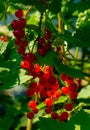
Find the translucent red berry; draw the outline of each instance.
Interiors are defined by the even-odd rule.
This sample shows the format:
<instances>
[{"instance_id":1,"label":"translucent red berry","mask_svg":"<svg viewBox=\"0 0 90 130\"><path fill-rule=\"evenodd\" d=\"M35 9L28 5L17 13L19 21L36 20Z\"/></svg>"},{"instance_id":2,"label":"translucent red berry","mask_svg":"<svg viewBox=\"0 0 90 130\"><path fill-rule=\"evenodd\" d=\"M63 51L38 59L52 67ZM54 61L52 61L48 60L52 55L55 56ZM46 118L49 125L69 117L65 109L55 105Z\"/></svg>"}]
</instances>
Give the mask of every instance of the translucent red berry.
<instances>
[{"instance_id":1,"label":"translucent red berry","mask_svg":"<svg viewBox=\"0 0 90 130\"><path fill-rule=\"evenodd\" d=\"M53 105L53 101L52 98L48 98L44 100L46 101L45 102L46 106L50 107L51 106Z\"/></svg>"},{"instance_id":2,"label":"translucent red berry","mask_svg":"<svg viewBox=\"0 0 90 130\"><path fill-rule=\"evenodd\" d=\"M25 52L25 47L23 46L19 46L17 51L19 52L17 53L24 54Z\"/></svg>"},{"instance_id":3,"label":"translucent red berry","mask_svg":"<svg viewBox=\"0 0 90 130\"><path fill-rule=\"evenodd\" d=\"M25 69L29 69L30 67L30 62L26 61L28 60L23 60L23 62L22 60L20 64L21 68Z\"/></svg>"},{"instance_id":4,"label":"translucent red berry","mask_svg":"<svg viewBox=\"0 0 90 130\"><path fill-rule=\"evenodd\" d=\"M34 89L28 89L26 92L26 96L29 97L35 96L34 95L34 91L35 93Z\"/></svg>"},{"instance_id":5,"label":"translucent red berry","mask_svg":"<svg viewBox=\"0 0 90 130\"><path fill-rule=\"evenodd\" d=\"M58 114L56 112L52 112L51 117L53 119L58 119Z\"/></svg>"},{"instance_id":6,"label":"translucent red berry","mask_svg":"<svg viewBox=\"0 0 90 130\"><path fill-rule=\"evenodd\" d=\"M18 38L16 40L15 38L15 43L17 46L21 45L23 41L21 40L23 39Z\"/></svg>"},{"instance_id":7,"label":"translucent red berry","mask_svg":"<svg viewBox=\"0 0 90 130\"><path fill-rule=\"evenodd\" d=\"M38 50L37 50L39 55L43 56L47 53L46 52L44 48L38 48Z\"/></svg>"},{"instance_id":8,"label":"translucent red berry","mask_svg":"<svg viewBox=\"0 0 90 130\"><path fill-rule=\"evenodd\" d=\"M75 99L77 98L78 94L78 92L76 91L71 91L70 94L70 98L74 100Z\"/></svg>"},{"instance_id":9,"label":"translucent red berry","mask_svg":"<svg viewBox=\"0 0 90 130\"><path fill-rule=\"evenodd\" d=\"M11 27L15 30L19 28L19 24L18 20L13 20L11 23Z\"/></svg>"},{"instance_id":10,"label":"translucent red berry","mask_svg":"<svg viewBox=\"0 0 90 130\"><path fill-rule=\"evenodd\" d=\"M69 94L70 90L71 89L67 86L65 86L61 88L62 93L65 95Z\"/></svg>"},{"instance_id":11,"label":"translucent red berry","mask_svg":"<svg viewBox=\"0 0 90 130\"><path fill-rule=\"evenodd\" d=\"M34 113L32 112L28 112L27 114L27 118L32 119L34 118Z\"/></svg>"},{"instance_id":12,"label":"translucent red berry","mask_svg":"<svg viewBox=\"0 0 90 130\"><path fill-rule=\"evenodd\" d=\"M26 33L22 30L18 29L16 31L15 29L13 33L16 38L23 38L25 34Z\"/></svg>"},{"instance_id":13,"label":"translucent red berry","mask_svg":"<svg viewBox=\"0 0 90 130\"><path fill-rule=\"evenodd\" d=\"M78 87L77 83L72 83L69 85L70 91L77 91Z\"/></svg>"},{"instance_id":14,"label":"translucent red berry","mask_svg":"<svg viewBox=\"0 0 90 130\"><path fill-rule=\"evenodd\" d=\"M73 108L73 107L72 103L67 103L65 104L65 108L67 111L71 111Z\"/></svg>"},{"instance_id":15,"label":"translucent red berry","mask_svg":"<svg viewBox=\"0 0 90 130\"><path fill-rule=\"evenodd\" d=\"M38 113L38 109L36 108L32 110L34 111L33 112L36 114Z\"/></svg>"},{"instance_id":16,"label":"translucent red berry","mask_svg":"<svg viewBox=\"0 0 90 130\"><path fill-rule=\"evenodd\" d=\"M44 38L40 38L39 36L38 41L38 42L42 47L45 43L45 39Z\"/></svg>"},{"instance_id":17,"label":"translucent red berry","mask_svg":"<svg viewBox=\"0 0 90 130\"><path fill-rule=\"evenodd\" d=\"M68 112L62 112L59 117L58 119L62 122L68 121L67 120L69 116Z\"/></svg>"},{"instance_id":18,"label":"translucent red berry","mask_svg":"<svg viewBox=\"0 0 90 130\"><path fill-rule=\"evenodd\" d=\"M16 10L15 12L15 16L19 18L23 17L23 15L24 15L22 10L18 9L20 10Z\"/></svg>"},{"instance_id":19,"label":"translucent red berry","mask_svg":"<svg viewBox=\"0 0 90 130\"><path fill-rule=\"evenodd\" d=\"M46 107L45 110L46 113L49 114L52 112L52 108L50 107Z\"/></svg>"},{"instance_id":20,"label":"translucent red berry","mask_svg":"<svg viewBox=\"0 0 90 130\"><path fill-rule=\"evenodd\" d=\"M36 109L37 104L35 100L31 100L33 101L28 102L28 106L32 109Z\"/></svg>"},{"instance_id":21,"label":"translucent red berry","mask_svg":"<svg viewBox=\"0 0 90 130\"><path fill-rule=\"evenodd\" d=\"M26 25L26 19L22 18L21 17L18 21L19 25L19 28L24 28Z\"/></svg>"}]
</instances>

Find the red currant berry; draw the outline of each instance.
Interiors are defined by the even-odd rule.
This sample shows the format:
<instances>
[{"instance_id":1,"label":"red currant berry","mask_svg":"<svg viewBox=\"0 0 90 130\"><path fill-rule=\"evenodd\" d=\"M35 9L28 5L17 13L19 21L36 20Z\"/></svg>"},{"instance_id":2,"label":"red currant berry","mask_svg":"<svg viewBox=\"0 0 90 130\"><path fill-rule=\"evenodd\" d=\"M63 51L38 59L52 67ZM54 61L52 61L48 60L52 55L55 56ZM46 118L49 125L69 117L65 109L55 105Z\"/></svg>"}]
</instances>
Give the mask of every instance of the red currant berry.
<instances>
[{"instance_id":1,"label":"red currant berry","mask_svg":"<svg viewBox=\"0 0 90 130\"><path fill-rule=\"evenodd\" d=\"M21 68L25 69L29 69L30 67L30 63L28 61L24 60L23 61L22 60L20 64Z\"/></svg>"},{"instance_id":2,"label":"red currant berry","mask_svg":"<svg viewBox=\"0 0 90 130\"><path fill-rule=\"evenodd\" d=\"M52 108L50 107L46 107L45 110L46 113L49 114L52 112Z\"/></svg>"},{"instance_id":3,"label":"red currant berry","mask_svg":"<svg viewBox=\"0 0 90 130\"><path fill-rule=\"evenodd\" d=\"M47 43L44 47L45 51L49 51L51 48L51 43Z\"/></svg>"},{"instance_id":4,"label":"red currant berry","mask_svg":"<svg viewBox=\"0 0 90 130\"><path fill-rule=\"evenodd\" d=\"M34 89L28 89L26 92L26 96L29 97L35 96L34 95L34 91L35 93Z\"/></svg>"},{"instance_id":5,"label":"red currant berry","mask_svg":"<svg viewBox=\"0 0 90 130\"><path fill-rule=\"evenodd\" d=\"M13 33L16 38L23 38L25 34L26 33L22 30L18 29L19 30L14 30L14 32Z\"/></svg>"},{"instance_id":6,"label":"red currant berry","mask_svg":"<svg viewBox=\"0 0 90 130\"><path fill-rule=\"evenodd\" d=\"M34 111L33 112L36 114L38 113L38 109L36 108L32 110Z\"/></svg>"},{"instance_id":7,"label":"red currant berry","mask_svg":"<svg viewBox=\"0 0 90 130\"><path fill-rule=\"evenodd\" d=\"M70 94L70 98L74 100L75 99L77 98L78 94L78 92L76 91L71 91Z\"/></svg>"},{"instance_id":8,"label":"red currant berry","mask_svg":"<svg viewBox=\"0 0 90 130\"><path fill-rule=\"evenodd\" d=\"M73 108L73 107L72 103L67 103L65 104L65 108L67 111L71 111Z\"/></svg>"},{"instance_id":9,"label":"red currant berry","mask_svg":"<svg viewBox=\"0 0 90 130\"><path fill-rule=\"evenodd\" d=\"M58 119L58 114L56 112L52 112L51 117L53 119Z\"/></svg>"},{"instance_id":10,"label":"red currant berry","mask_svg":"<svg viewBox=\"0 0 90 130\"><path fill-rule=\"evenodd\" d=\"M46 53L44 48L38 48L38 50L37 50L39 55L44 56Z\"/></svg>"},{"instance_id":11,"label":"red currant berry","mask_svg":"<svg viewBox=\"0 0 90 130\"><path fill-rule=\"evenodd\" d=\"M32 119L34 118L34 113L32 112L28 112L27 114L27 118Z\"/></svg>"},{"instance_id":12,"label":"red currant berry","mask_svg":"<svg viewBox=\"0 0 90 130\"><path fill-rule=\"evenodd\" d=\"M38 42L42 47L45 43L45 39L44 38L40 38L39 36L38 41Z\"/></svg>"},{"instance_id":13,"label":"red currant berry","mask_svg":"<svg viewBox=\"0 0 90 130\"><path fill-rule=\"evenodd\" d=\"M62 122L68 121L67 120L69 116L68 112L62 112L58 119Z\"/></svg>"},{"instance_id":14,"label":"red currant berry","mask_svg":"<svg viewBox=\"0 0 90 130\"><path fill-rule=\"evenodd\" d=\"M17 38L15 41L15 43L17 46L22 44L23 40L22 42L22 39Z\"/></svg>"},{"instance_id":15,"label":"red currant berry","mask_svg":"<svg viewBox=\"0 0 90 130\"><path fill-rule=\"evenodd\" d=\"M67 77L68 76L64 73L60 74L60 76L61 80L66 81Z\"/></svg>"},{"instance_id":16,"label":"red currant berry","mask_svg":"<svg viewBox=\"0 0 90 130\"><path fill-rule=\"evenodd\" d=\"M33 100L29 102L28 105L31 109L36 109L37 104L35 100Z\"/></svg>"},{"instance_id":17,"label":"red currant berry","mask_svg":"<svg viewBox=\"0 0 90 130\"><path fill-rule=\"evenodd\" d=\"M48 83L52 85L56 83L56 78L54 76L50 76L48 79Z\"/></svg>"},{"instance_id":18,"label":"red currant berry","mask_svg":"<svg viewBox=\"0 0 90 130\"><path fill-rule=\"evenodd\" d=\"M69 94L70 90L71 89L67 86L65 86L61 88L62 93L65 95Z\"/></svg>"},{"instance_id":19,"label":"red currant berry","mask_svg":"<svg viewBox=\"0 0 90 130\"><path fill-rule=\"evenodd\" d=\"M17 51L19 52L17 53L24 54L25 52L25 47L23 46L19 46Z\"/></svg>"},{"instance_id":20,"label":"red currant berry","mask_svg":"<svg viewBox=\"0 0 90 130\"><path fill-rule=\"evenodd\" d=\"M18 9L20 10L16 10L15 15L18 19L19 18L23 17L23 15L24 15L22 10Z\"/></svg>"},{"instance_id":21,"label":"red currant berry","mask_svg":"<svg viewBox=\"0 0 90 130\"><path fill-rule=\"evenodd\" d=\"M19 28L24 28L26 25L26 19L22 18L21 18L18 20L19 24Z\"/></svg>"},{"instance_id":22,"label":"red currant berry","mask_svg":"<svg viewBox=\"0 0 90 130\"><path fill-rule=\"evenodd\" d=\"M75 83L72 83L69 85L70 91L77 91L78 87L79 86Z\"/></svg>"},{"instance_id":23,"label":"red currant berry","mask_svg":"<svg viewBox=\"0 0 90 130\"><path fill-rule=\"evenodd\" d=\"M0 36L0 40L2 40L4 42L8 42L8 38L5 36Z\"/></svg>"},{"instance_id":24,"label":"red currant berry","mask_svg":"<svg viewBox=\"0 0 90 130\"><path fill-rule=\"evenodd\" d=\"M52 98L46 98L45 101L46 106L50 107L51 106L53 105L53 101Z\"/></svg>"},{"instance_id":25,"label":"red currant berry","mask_svg":"<svg viewBox=\"0 0 90 130\"><path fill-rule=\"evenodd\" d=\"M18 20L14 20L11 22L11 26L14 30L19 29L19 24Z\"/></svg>"}]
</instances>

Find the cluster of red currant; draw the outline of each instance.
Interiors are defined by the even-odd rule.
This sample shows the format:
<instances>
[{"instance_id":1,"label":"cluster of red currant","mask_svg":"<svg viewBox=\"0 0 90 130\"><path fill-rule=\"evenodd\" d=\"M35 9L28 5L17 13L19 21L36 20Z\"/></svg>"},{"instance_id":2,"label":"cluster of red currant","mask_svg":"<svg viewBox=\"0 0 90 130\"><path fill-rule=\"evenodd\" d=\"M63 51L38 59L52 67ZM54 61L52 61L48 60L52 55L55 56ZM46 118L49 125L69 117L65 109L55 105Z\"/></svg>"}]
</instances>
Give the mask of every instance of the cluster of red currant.
<instances>
[{"instance_id":1,"label":"cluster of red currant","mask_svg":"<svg viewBox=\"0 0 90 130\"><path fill-rule=\"evenodd\" d=\"M39 65L35 63L36 59L36 55L31 52L26 53L25 49L28 44L27 39L26 41L25 31L26 21L24 17L23 12L22 10L18 10L15 12L16 18L17 16L18 20L13 20L11 24L11 25L14 30L14 35L16 38L15 43L18 47L18 51L22 56L22 60L20 64L21 68L27 70L28 74L28 75L32 76L31 80L30 81L29 86L26 92L26 94L30 99L28 106L30 108L30 112L27 113L27 117L30 119L34 118L34 114L38 113L38 104L42 102L43 102L45 111L45 113L50 115L52 119L57 119L62 122L67 121L69 116L69 110L70 112L73 108L73 99L74 101L77 97L78 93L78 82L73 78L63 73L60 76L61 79L64 85L64 86L61 87L58 81L58 79L55 75L54 72L53 67L44 65L45 66L39 66ZM38 37L38 47L37 51L40 55L44 56L48 50L49 51L51 48L51 44L50 40L52 32L47 29L45 31L44 37ZM67 96L67 100L65 104L64 102L62 107L60 107L60 104L56 104L56 100L57 102L59 100L61 95L63 95ZM58 109L56 109L56 105L58 105Z\"/></svg>"},{"instance_id":2,"label":"cluster of red currant","mask_svg":"<svg viewBox=\"0 0 90 130\"><path fill-rule=\"evenodd\" d=\"M38 53L39 54L42 56L44 56L51 48L51 44L50 40L52 32L50 30L46 29L45 32L44 37L38 37L38 51L37 49Z\"/></svg>"},{"instance_id":3,"label":"cluster of red currant","mask_svg":"<svg viewBox=\"0 0 90 130\"><path fill-rule=\"evenodd\" d=\"M18 51L20 54L24 54L25 50L26 47L28 43L26 38L25 35L25 30L24 29L26 25L26 19L22 17L24 17L23 11L22 10L18 10L15 12L15 16L19 19L15 20L13 20L11 24L11 26L14 30L14 32L13 33L16 38L15 41L15 43L18 47Z\"/></svg>"}]
</instances>

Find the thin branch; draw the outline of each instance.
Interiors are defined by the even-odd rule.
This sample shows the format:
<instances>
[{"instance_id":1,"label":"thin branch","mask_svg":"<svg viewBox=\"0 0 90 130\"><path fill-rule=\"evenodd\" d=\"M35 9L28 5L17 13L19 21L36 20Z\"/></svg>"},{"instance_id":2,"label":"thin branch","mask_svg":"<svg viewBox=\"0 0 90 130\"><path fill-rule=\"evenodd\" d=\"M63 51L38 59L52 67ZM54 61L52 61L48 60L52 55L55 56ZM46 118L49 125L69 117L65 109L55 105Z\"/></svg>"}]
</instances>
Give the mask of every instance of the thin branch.
<instances>
[{"instance_id":1,"label":"thin branch","mask_svg":"<svg viewBox=\"0 0 90 130\"><path fill-rule=\"evenodd\" d=\"M32 7L33 6L29 6L29 7L25 15L25 19L27 17Z\"/></svg>"},{"instance_id":2,"label":"thin branch","mask_svg":"<svg viewBox=\"0 0 90 130\"><path fill-rule=\"evenodd\" d=\"M31 130L32 128L32 120L28 119L27 121L27 125L26 130Z\"/></svg>"},{"instance_id":3,"label":"thin branch","mask_svg":"<svg viewBox=\"0 0 90 130\"><path fill-rule=\"evenodd\" d=\"M39 27L39 37L41 34L41 29L43 16L43 11L42 11L40 16Z\"/></svg>"}]
</instances>

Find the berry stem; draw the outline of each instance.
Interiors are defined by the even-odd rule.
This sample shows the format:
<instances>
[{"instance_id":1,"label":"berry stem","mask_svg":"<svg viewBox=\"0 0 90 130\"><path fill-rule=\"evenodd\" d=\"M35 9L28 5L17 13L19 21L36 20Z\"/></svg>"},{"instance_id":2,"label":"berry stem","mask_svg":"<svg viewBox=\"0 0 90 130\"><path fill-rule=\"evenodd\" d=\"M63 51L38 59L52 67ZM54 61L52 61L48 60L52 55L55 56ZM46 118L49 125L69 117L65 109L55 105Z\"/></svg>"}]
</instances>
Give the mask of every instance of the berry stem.
<instances>
[{"instance_id":1,"label":"berry stem","mask_svg":"<svg viewBox=\"0 0 90 130\"><path fill-rule=\"evenodd\" d=\"M26 130L31 130L32 128L32 120L30 119L27 120L27 125Z\"/></svg>"},{"instance_id":2,"label":"berry stem","mask_svg":"<svg viewBox=\"0 0 90 130\"><path fill-rule=\"evenodd\" d=\"M42 11L40 16L39 27L39 38L41 35L41 28L43 16L43 11Z\"/></svg>"},{"instance_id":3,"label":"berry stem","mask_svg":"<svg viewBox=\"0 0 90 130\"><path fill-rule=\"evenodd\" d=\"M33 6L29 6L29 7L25 15L25 19L27 17L32 7Z\"/></svg>"}]
</instances>

